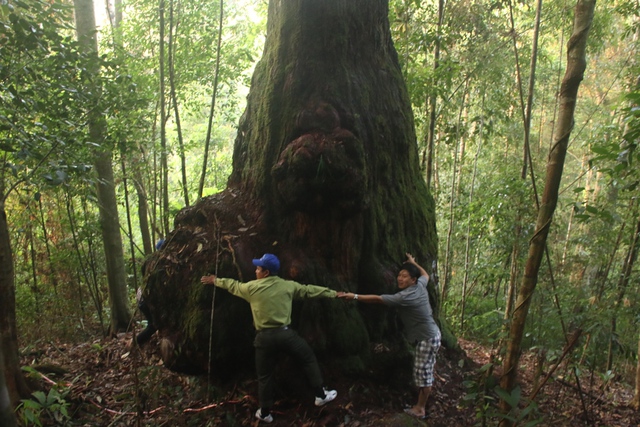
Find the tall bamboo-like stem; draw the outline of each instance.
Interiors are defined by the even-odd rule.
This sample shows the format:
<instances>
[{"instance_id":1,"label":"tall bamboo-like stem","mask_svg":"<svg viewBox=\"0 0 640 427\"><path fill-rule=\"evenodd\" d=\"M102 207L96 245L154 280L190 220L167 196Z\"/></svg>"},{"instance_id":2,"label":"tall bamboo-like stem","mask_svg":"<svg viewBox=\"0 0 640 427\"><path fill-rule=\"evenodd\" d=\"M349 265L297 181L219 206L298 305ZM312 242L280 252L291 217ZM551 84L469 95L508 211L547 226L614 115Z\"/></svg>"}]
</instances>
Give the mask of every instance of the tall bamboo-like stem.
<instances>
[{"instance_id":1,"label":"tall bamboo-like stem","mask_svg":"<svg viewBox=\"0 0 640 427\"><path fill-rule=\"evenodd\" d=\"M538 0L537 4L536 19L533 39L529 81L527 101L525 106L516 35L515 24L513 14L513 5L509 1L509 12L515 60L516 62L516 72L523 118L524 136L523 150L524 154L521 174L521 178L525 179L527 175L527 167L530 163L532 174L531 174L533 185L535 186L530 146L530 129L533 99L533 95L535 87L535 75L537 60L537 50L542 0ZM517 217L515 227L515 233L511 256L510 271L504 317L506 330L510 327L508 321L512 314L515 297L516 284L519 273L518 263L519 255L520 237L522 229L521 219Z\"/></svg>"},{"instance_id":2,"label":"tall bamboo-like stem","mask_svg":"<svg viewBox=\"0 0 640 427\"><path fill-rule=\"evenodd\" d=\"M78 274L82 273L96 311L103 334L106 334L103 316L103 302L99 291L95 274L91 277L88 272L96 270L92 267L90 261L85 262L85 258L88 258L80 244L77 231L76 216L72 197L67 191L66 196L66 209L73 241L74 248L79 265ZM82 306L82 310L84 313L84 307L82 293L80 285L81 280L78 280L80 297ZM89 248L92 240L88 239Z\"/></svg>"},{"instance_id":3,"label":"tall bamboo-like stem","mask_svg":"<svg viewBox=\"0 0 640 427\"><path fill-rule=\"evenodd\" d=\"M75 269L75 274L76 278L75 283L77 291L77 295L76 295L80 313L81 313L81 328L84 329L84 321L86 317L84 294L82 283L83 283L82 274L87 274L81 264L80 267ZM67 206L67 201L68 189L65 191L58 192L56 202L57 206ZM69 223L73 234L74 231L72 219L69 219ZM67 217L68 215L68 209L67 211Z\"/></svg>"},{"instance_id":4,"label":"tall bamboo-like stem","mask_svg":"<svg viewBox=\"0 0 640 427\"><path fill-rule=\"evenodd\" d=\"M175 77L175 50L179 21L174 20L174 1L170 0L169 38L168 57L170 92L173 107L179 146L179 154L181 162L181 166L182 188L185 207L190 205L189 200L188 183L186 173L186 163L184 143L179 110L179 106L176 88ZM174 32L176 36L174 38Z\"/></svg>"},{"instance_id":5,"label":"tall bamboo-like stem","mask_svg":"<svg viewBox=\"0 0 640 427\"><path fill-rule=\"evenodd\" d=\"M636 370L635 385L635 389L634 396L631 402L631 406L637 411L640 410L640 357L638 357ZM637 354L640 354L640 334L639 332L638 341L638 350Z\"/></svg>"},{"instance_id":6,"label":"tall bamboo-like stem","mask_svg":"<svg viewBox=\"0 0 640 427\"><path fill-rule=\"evenodd\" d=\"M166 137L166 118L165 81L164 71L165 65L165 44L164 40L165 34L165 21L164 17L165 9L165 0L159 0L159 69L160 126L161 156L160 162L161 172L162 214L162 219L163 235L166 235L170 229L169 218L169 203L168 180L168 151Z\"/></svg>"},{"instance_id":7,"label":"tall bamboo-like stem","mask_svg":"<svg viewBox=\"0 0 640 427\"><path fill-rule=\"evenodd\" d=\"M636 208L634 216L638 218L637 223L630 240L630 244L625 258L623 263L622 272L619 279L617 289L618 292L614 306L610 325L611 329L609 336L608 355L606 365L606 370L611 370L613 362L613 343L616 332L618 312L623 303L630 279L638 254L640 238L640 216L638 216L638 209Z\"/></svg>"},{"instance_id":8,"label":"tall bamboo-like stem","mask_svg":"<svg viewBox=\"0 0 640 427\"><path fill-rule=\"evenodd\" d=\"M149 214L149 207L147 199L147 194L144 185L144 181L139 171L134 171L134 178L132 179L137 197L137 208L139 225L143 246L144 254L147 255L151 254L153 250L153 246L150 233Z\"/></svg>"},{"instance_id":9,"label":"tall bamboo-like stem","mask_svg":"<svg viewBox=\"0 0 640 427\"><path fill-rule=\"evenodd\" d=\"M51 252L51 246L45 219L44 215L44 211L42 201L42 197L38 197L38 203L40 218L40 222L43 232L43 238L48 261L49 265L51 282L54 288L54 294L57 295L57 290L58 280L56 272L55 264L53 262Z\"/></svg>"},{"instance_id":10,"label":"tall bamboo-like stem","mask_svg":"<svg viewBox=\"0 0 640 427\"><path fill-rule=\"evenodd\" d=\"M504 318L505 321L504 325L505 333L507 333L510 327L510 323L509 321L512 316L516 293L517 281L519 273L519 261L520 253L519 249L522 230L521 219L516 219L516 223L509 264L510 270L509 280L507 284L507 288L505 305Z\"/></svg>"},{"instance_id":11,"label":"tall bamboo-like stem","mask_svg":"<svg viewBox=\"0 0 640 427\"><path fill-rule=\"evenodd\" d=\"M123 183L125 202L125 211L127 223L127 230L129 239L129 245L131 260L133 266L132 271L134 282L137 287L138 281L138 275L136 266L135 243L133 239L133 233L131 216L131 212L129 200L128 180L127 173L126 164L124 158L123 153L121 153L120 160L123 177Z\"/></svg>"},{"instance_id":12,"label":"tall bamboo-like stem","mask_svg":"<svg viewBox=\"0 0 640 427\"><path fill-rule=\"evenodd\" d=\"M562 265L565 265L568 251L569 241L570 241L573 222L576 209L575 206L571 209L571 211L567 227L567 230L565 236L565 241L563 247L561 262Z\"/></svg>"},{"instance_id":13,"label":"tall bamboo-like stem","mask_svg":"<svg viewBox=\"0 0 640 427\"><path fill-rule=\"evenodd\" d=\"M525 142L523 150L523 166L521 175L523 179L526 178L527 162L527 152L526 141L527 137L526 134L527 124L526 126L527 119L525 109L524 92L520 67L519 54L517 43L517 32L515 28L515 23L513 11L513 5L511 0L508 3L509 7L510 31L513 44L517 83L520 102L520 110L523 122L525 125Z\"/></svg>"},{"instance_id":14,"label":"tall bamboo-like stem","mask_svg":"<svg viewBox=\"0 0 640 427\"><path fill-rule=\"evenodd\" d=\"M35 308L38 320L42 314L40 304L40 290L38 286L38 279L36 253L37 253L34 242L33 231L33 222L29 222L26 229L27 236L29 243L30 251L31 267L32 281L33 279L32 288L32 292L34 296L35 302Z\"/></svg>"},{"instance_id":15,"label":"tall bamboo-like stem","mask_svg":"<svg viewBox=\"0 0 640 427\"><path fill-rule=\"evenodd\" d=\"M570 135L572 130L578 90L586 68L586 44L593 17L596 0L578 0L575 9L574 30L567 47L567 66L560 93L560 110L556 132L554 138L555 142L549 155L544 192L543 192L534 235L530 241L529 252L510 330L510 339L504 365L504 374L501 380L501 388L510 393L517 381L518 367L526 320L529 309L537 283L539 270L545 250L547 238L558 199L558 193ZM499 402L501 410L506 414L511 409L511 405L503 399ZM505 417L501 422L500 426L509 426L513 423Z\"/></svg>"},{"instance_id":16,"label":"tall bamboo-like stem","mask_svg":"<svg viewBox=\"0 0 640 427\"><path fill-rule=\"evenodd\" d=\"M431 184L433 172L434 154L435 124L437 116L436 114L437 94L432 89L432 93L429 99L430 112L429 127L427 143L427 153L426 178L427 188L431 191ZM438 19L436 40L434 48L434 78L433 87L435 88L437 84L437 76L440 59L441 39L444 14L445 0L439 0L438 5ZM446 281L446 269L445 271L445 283Z\"/></svg>"},{"instance_id":17,"label":"tall bamboo-like stem","mask_svg":"<svg viewBox=\"0 0 640 427\"><path fill-rule=\"evenodd\" d=\"M224 12L224 0L220 0L220 10L217 45L216 52L216 62L214 76L213 90L209 114L207 132L204 149L202 169L198 189L198 199L202 198L203 194L210 146L211 142L211 136L217 95L219 74L221 53L221 40Z\"/></svg>"},{"instance_id":18,"label":"tall bamboo-like stem","mask_svg":"<svg viewBox=\"0 0 640 427\"><path fill-rule=\"evenodd\" d=\"M471 210L469 210L467 221L467 232L465 248L464 276L462 286L462 302L460 327L464 337L464 327L466 302L468 283L468 279L470 268L469 264L471 241ZM469 207L473 201L476 180L478 168L478 159L482 148L484 127L484 115L482 115L480 120L478 140L478 148L477 148L474 160L474 165L469 195ZM483 92L481 112L484 111L486 92Z\"/></svg>"},{"instance_id":19,"label":"tall bamboo-like stem","mask_svg":"<svg viewBox=\"0 0 640 427\"><path fill-rule=\"evenodd\" d=\"M445 254L444 279L442 285L441 295L439 309L441 310L447 294L451 275L451 244L453 232L455 225L455 219L456 191L456 182L458 178L459 144L461 143L461 139L459 133L461 119L465 106L465 102L467 95L466 87L461 100L458 118L458 131L456 137L456 145L454 148L454 161L452 169L451 188L450 197L449 214L450 216L447 237Z\"/></svg>"},{"instance_id":20,"label":"tall bamboo-like stem","mask_svg":"<svg viewBox=\"0 0 640 427\"><path fill-rule=\"evenodd\" d=\"M163 179L162 162L162 155L160 152L160 160L156 149L152 150L152 172L147 183L147 188L150 188L152 193L151 198L151 232L154 242L157 236L162 237L166 235L162 230L163 224L161 219L163 209L160 207L163 205L162 198L162 183ZM152 141L155 141L155 138L157 130L157 117L158 119L157 109L161 107L158 102L156 105L156 114L154 114L155 119L153 124L152 137Z\"/></svg>"},{"instance_id":21,"label":"tall bamboo-like stem","mask_svg":"<svg viewBox=\"0 0 640 427\"><path fill-rule=\"evenodd\" d=\"M609 280L609 274L622 240L623 233L626 226L626 221L623 221L618 232L616 242L611 252L608 263L602 276L601 281L599 279L595 297L597 301L601 301L603 295L607 284Z\"/></svg>"},{"instance_id":22,"label":"tall bamboo-like stem","mask_svg":"<svg viewBox=\"0 0 640 427\"><path fill-rule=\"evenodd\" d=\"M540 20L542 5L542 0L537 0L536 14L532 47L528 92L527 100L524 117L524 149L525 157L523 162L522 177L525 180L527 173L527 161L533 171L533 163L531 155L530 140L530 132L533 100L535 85L536 70L538 49L538 44L540 24ZM536 181L532 179L534 186Z\"/></svg>"}]
</instances>

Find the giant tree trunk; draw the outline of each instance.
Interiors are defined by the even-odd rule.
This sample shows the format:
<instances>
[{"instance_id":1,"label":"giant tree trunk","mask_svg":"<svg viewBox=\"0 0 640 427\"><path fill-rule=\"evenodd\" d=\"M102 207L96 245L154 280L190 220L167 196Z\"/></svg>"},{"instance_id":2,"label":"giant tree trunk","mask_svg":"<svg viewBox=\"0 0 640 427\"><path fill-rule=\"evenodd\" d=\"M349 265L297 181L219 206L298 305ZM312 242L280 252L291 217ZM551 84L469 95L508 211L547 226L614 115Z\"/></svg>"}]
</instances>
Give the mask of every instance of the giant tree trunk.
<instances>
[{"instance_id":1,"label":"giant tree trunk","mask_svg":"<svg viewBox=\"0 0 640 427\"><path fill-rule=\"evenodd\" d=\"M100 219L105 255L110 303L111 318L110 333L127 330L131 317L127 295L126 284L127 277L119 221L111 152L105 145L106 123L98 110L94 109L89 112L89 136L92 142L98 144L94 154L95 158L94 163L97 176L97 196L99 205ZM95 64L88 64L88 68L97 76L97 50L96 27L92 0L74 0L77 31L79 41L87 52L95 55L96 60ZM92 93L99 93L99 87L93 87Z\"/></svg>"},{"instance_id":2,"label":"giant tree trunk","mask_svg":"<svg viewBox=\"0 0 640 427\"><path fill-rule=\"evenodd\" d=\"M147 261L145 295L161 333L164 362L173 369L190 372L207 371L212 289L199 284L200 275L217 271L220 277L234 277L245 281L254 278L251 259L269 251L278 255L282 262L281 276L299 281L363 293L395 292L397 268L410 251L423 266L432 266L437 247L433 201L421 177L411 107L390 34L386 0L293 0L270 2L265 53L255 70L245 113L241 119L235 144L232 173L226 190L181 211L175 219L175 228L167 237L165 245ZM393 312L381 307L367 307L341 300L312 300L299 302L294 308L294 326L311 344L320 358L339 359L342 369L361 371L369 354L369 341L393 343L402 348ZM243 366L252 366L252 324L248 303L219 290L215 296L211 371L215 374L231 374ZM431 288L432 305L437 308L436 291ZM396 359L407 355L399 350Z\"/></svg>"},{"instance_id":3,"label":"giant tree trunk","mask_svg":"<svg viewBox=\"0 0 640 427\"><path fill-rule=\"evenodd\" d=\"M586 43L594 12L595 0L578 0L575 9L574 30L567 47L567 67L560 91L560 109L554 142L548 159L544 190L538 214L535 233L530 243L524 274L514 310L510 331L509 340L504 366L504 374L501 380L501 388L511 393L516 383L522 340L529 308L537 282L539 269L544 253L547 237L558 198L558 192L570 135L572 130L578 89L586 67L585 51ZM504 399L499 405L504 412L510 411L510 406ZM510 421L505 418L500 425L510 425Z\"/></svg>"},{"instance_id":4,"label":"giant tree trunk","mask_svg":"<svg viewBox=\"0 0 640 427\"><path fill-rule=\"evenodd\" d=\"M5 209L4 196L4 187L0 185L0 234L0 354L3 358L3 374L10 400L16 406L20 398L27 398L30 393L20 366L18 346L16 319L15 280L13 262L13 254Z\"/></svg>"}]
</instances>

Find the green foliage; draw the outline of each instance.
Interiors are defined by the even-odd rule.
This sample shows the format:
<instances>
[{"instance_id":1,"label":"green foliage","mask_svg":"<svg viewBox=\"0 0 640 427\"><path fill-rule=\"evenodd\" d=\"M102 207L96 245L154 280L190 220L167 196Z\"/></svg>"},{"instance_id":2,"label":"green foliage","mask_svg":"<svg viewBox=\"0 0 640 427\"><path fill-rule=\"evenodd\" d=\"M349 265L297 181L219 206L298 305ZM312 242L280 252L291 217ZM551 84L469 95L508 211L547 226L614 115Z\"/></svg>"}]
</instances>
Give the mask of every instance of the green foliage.
<instances>
[{"instance_id":1,"label":"green foliage","mask_svg":"<svg viewBox=\"0 0 640 427\"><path fill-rule=\"evenodd\" d=\"M58 185L68 180L71 174L86 171L85 163L78 156L78 146L75 142L81 140L82 103L78 103L78 94L82 92L83 59L69 30L68 23L72 16L69 7L61 4L35 0L25 3L18 3L8 6L9 13L3 17L0 27L0 144L0 149L4 154L4 168L11 170L11 175L3 174L3 188L10 188L23 181L28 183L35 180L43 184Z\"/></svg>"},{"instance_id":2,"label":"green foliage","mask_svg":"<svg viewBox=\"0 0 640 427\"><path fill-rule=\"evenodd\" d=\"M144 185L143 200L153 209L159 206L159 122L166 119L168 128L170 216L184 207L179 192L176 122L173 117L158 118L159 83L157 1L137 0L125 4L125 18L117 34L101 33L101 97L98 105L88 92L87 59L77 50L71 9L65 2L29 1L0 3L0 153L3 162L0 183L11 225L15 262L18 329L27 343L46 336L69 337L96 332L90 328L105 315L102 305L106 290L101 280L104 267L96 208L90 153L94 146L86 141L86 113L91 107L102 110L109 127L107 142L127 165L127 175L116 172L120 206L124 210L124 178ZM451 230L450 293L442 309L452 325L469 338L496 344L504 335L504 313L514 246L519 252L514 266L519 284L537 213L535 189L541 191L555 120L557 85L564 70L565 50L572 23L572 5L560 0L544 2L531 132L531 151L534 177L522 178L523 128L511 29L506 1L446 1L443 25L438 35L436 2L390 1L393 36L411 98L420 149L424 153L429 121L428 98L437 96L435 170L433 190L437 208L441 276L448 234ZM523 348L545 348L552 359L559 357L565 342L561 321L571 330L580 326L591 342L584 350L584 363L595 370L604 367L609 342L619 360L636 360L638 316L637 268L621 301L618 280L637 217L640 123L637 52L638 1L599 2L589 46L589 63L581 91L559 202L550 232L549 253L553 271L543 264ZM164 28L172 31L175 81L184 135L189 189L192 200L199 177L213 87L220 2L174 3L174 25ZM205 195L223 190L230 172L234 140L252 70L262 48L267 2L240 1L225 4L221 61ZM520 70L525 87L528 78L534 10L530 2L513 3ZM479 420L494 416L493 405L499 396L517 403L516 395L504 395L489 378L475 381L476 393L468 396L477 404ZM65 403L55 396L41 395L23 408L34 420ZM133 241L140 247L139 218L133 213ZM338 337L341 346L363 346L362 342L346 342L351 332ZM441 42L440 65L434 70L435 41ZM148 399L166 399L157 387ZM154 371L143 372L143 380L154 380ZM130 258L142 259L142 251L136 247ZM509 416L517 420L526 415L524 409ZM611 318L617 317L617 331L611 332ZM361 366L359 360L349 360L355 371ZM194 314L191 333L201 320ZM152 222L159 214L157 210L149 214Z\"/></svg>"},{"instance_id":3,"label":"green foliage","mask_svg":"<svg viewBox=\"0 0 640 427\"><path fill-rule=\"evenodd\" d=\"M543 4L530 134L531 164L527 164L528 175L522 178L524 129L517 68L526 99L535 10L532 3L512 2L515 33L510 28L509 4L501 1L445 1L444 21L438 38L437 2L392 1L390 14L396 47L411 96L423 159L427 158L426 138L430 120L427 100L434 94L438 105L436 110L433 191L438 213L440 284L446 276L449 293L442 310L452 325L468 338L491 343L499 343L505 333L503 315L513 267L516 291L522 279L529 241L533 234L549 150L553 144L557 109L556 98L566 59L566 45L573 26L573 4L555 0ZM607 356L605 351L612 336L615 354L626 360L633 351L636 335L628 308L638 305L636 271L621 303L617 301L621 291L618 280L637 220L638 173L639 101L637 82L637 42L632 38L637 25L638 2L623 1L599 5L589 39L587 72L581 86L569 151L564 168L561 192L548 239L549 266L545 258L538 277L538 287L531 306L523 348L545 348L552 354L560 352L566 343L564 327L570 332L581 327L592 341L584 350L584 359L594 370L602 367ZM439 69L434 71L436 39L441 42ZM616 316L618 332L611 334L611 318ZM520 56L516 65L513 36Z\"/></svg>"},{"instance_id":4,"label":"green foliage","mask_svg":"<svg viewBox=\"0 0 640 427\"><path fill-rule=\"evenodd\" d=\"M476 426L486 426L492 420L498 422L504 419L508 420L515 426L531 427L540 424L544 421L535 402L523 402L520 387L515 387L511 392L507 392L499 386L496 378L493 374L494 364L488 363L478 370L475 377L466 379L463 384L466 390L463 401L466 405L476 408ZM500 411L497 406L498 398L503 400L511 406L511 410L506 414Z\"/></svg>"},{"instance_id":5,"label":"green foliage","mask_svg":"<svg viewBox=\"0 0 640 427\"><path fill-rule=\"evenodd\" d=\"M17 409L20 419L25 426L36 426L43 427L45 420L51 420L57 425L61 426L68 425L71 418L68 412L70 404L66 399L71 389L67 387L56 386L50 389L46 394L42 391L37 391L32 393L33 399L22 399Z\"/></svg>"}]
</instances>

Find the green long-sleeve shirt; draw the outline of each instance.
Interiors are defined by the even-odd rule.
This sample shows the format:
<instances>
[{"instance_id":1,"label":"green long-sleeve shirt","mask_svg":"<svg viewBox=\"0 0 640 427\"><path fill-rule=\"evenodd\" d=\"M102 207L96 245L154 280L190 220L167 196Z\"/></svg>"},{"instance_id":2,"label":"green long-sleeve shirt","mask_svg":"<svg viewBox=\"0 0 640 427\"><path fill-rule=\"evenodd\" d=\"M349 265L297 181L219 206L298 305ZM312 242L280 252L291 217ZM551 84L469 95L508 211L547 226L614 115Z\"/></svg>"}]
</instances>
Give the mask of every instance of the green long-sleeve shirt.
<instances>
[{"instance_id":1,"label":"green long-sleeve shirt","mask_svg":"<svg viewBox=\"0 0 640 427\"><path fill-rule=\"evenodd\" d=\"M285 280L278 276L269 276L264 278L251 281L246 283L226 278L216 278L215 285L228 291L232 294L242 298L250 303L255 329L260 330L289 325L291 321L292 300L296 298L315 298L322 297L335 299L337 292L325 287L313 285L304 285L293 281Z\"/></svg>"}]
</instances>

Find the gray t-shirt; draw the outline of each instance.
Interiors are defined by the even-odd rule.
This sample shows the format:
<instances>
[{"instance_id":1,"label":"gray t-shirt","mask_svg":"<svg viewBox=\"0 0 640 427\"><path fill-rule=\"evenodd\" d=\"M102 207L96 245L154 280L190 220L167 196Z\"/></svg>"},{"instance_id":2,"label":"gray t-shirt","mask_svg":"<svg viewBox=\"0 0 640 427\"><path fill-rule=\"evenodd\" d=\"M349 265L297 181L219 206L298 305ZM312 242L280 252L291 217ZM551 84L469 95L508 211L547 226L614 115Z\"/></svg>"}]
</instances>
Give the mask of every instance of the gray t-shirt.
<instances>
[{"instance_id":1,"label":"gray t-shirt","mask_svg":"<svg viewBox=\"0 0 640 427\"><path fill-rule=\"evenodd\" d=\"M440 335L440 330L434 320L427 290L427 276L421 276L417 281L417 283L395 294L383 294L381 297L384 303L389 306L398 308L398 312L405 329L406 337L410 343L415 344L416 342L430 339Z\"/></svg>"}]
</instances>

